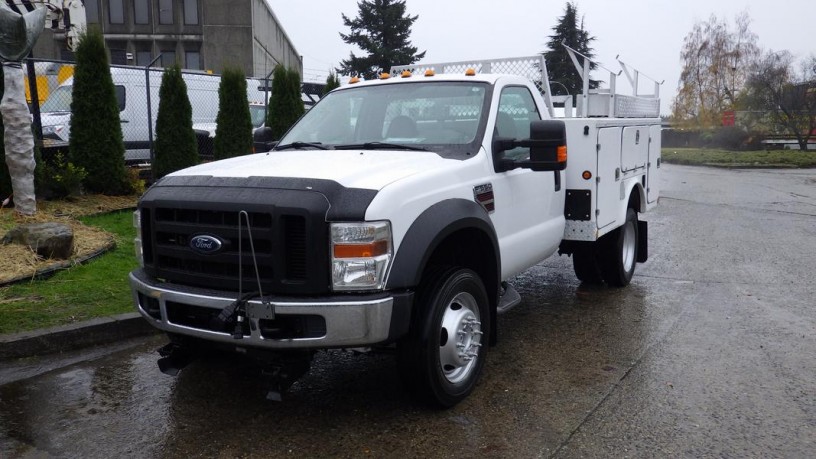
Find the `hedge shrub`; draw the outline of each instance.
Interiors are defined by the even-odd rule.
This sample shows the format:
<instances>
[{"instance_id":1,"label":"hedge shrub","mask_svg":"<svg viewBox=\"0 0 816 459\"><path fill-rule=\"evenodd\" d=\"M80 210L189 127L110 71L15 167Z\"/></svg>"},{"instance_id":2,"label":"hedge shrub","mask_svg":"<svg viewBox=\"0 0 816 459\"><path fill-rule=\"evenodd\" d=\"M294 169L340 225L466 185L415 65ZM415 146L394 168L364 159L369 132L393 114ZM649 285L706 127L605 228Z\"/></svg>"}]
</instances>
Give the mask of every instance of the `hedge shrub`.
<instances>
[{"instance_id":1,"label":"hedge shrub","mask_svg":"<svg viewBox=\"0 0 816 459\"><path fill-rule=\"evenodd\" d=\"M252 134L253 126L252 126L247 95L247 84L245 76L242 70L236 67L226 67L222 73L219 88L219 108L216 121L217 125L214 149L214 159L221 159L244 155L252 152L253 139Z\"/></svg>"},{"instance_id":2,"label":"hedge shrub","mask_svg":"<svg viewBox=\"0 0 816 459\"><path fill-rule=\"evenodd\" d=\"M192 126L192 110L186 86L179 66L175 65L165 70L161 81L159 106L156 122L156 134L153 169L154 179L160 178L168 174L198 163L198 152L196 138Z\"/></svg>"},{"instance_id":3,"label":"hedge shrub","mask_svg":"<svg viewBox=\"0 0 816 459\"><path fill-rule=\"evenodd\" d=\"M76 52L76 61L71 108L72 115L69 148L71 160L75 165L84 169L87 173L83 184L86 191L115 195L126 194L131 191L124 163L124 147L118 106L103 37L98 28L94 27L81 36Z\"/></svg>"}]
</instances>

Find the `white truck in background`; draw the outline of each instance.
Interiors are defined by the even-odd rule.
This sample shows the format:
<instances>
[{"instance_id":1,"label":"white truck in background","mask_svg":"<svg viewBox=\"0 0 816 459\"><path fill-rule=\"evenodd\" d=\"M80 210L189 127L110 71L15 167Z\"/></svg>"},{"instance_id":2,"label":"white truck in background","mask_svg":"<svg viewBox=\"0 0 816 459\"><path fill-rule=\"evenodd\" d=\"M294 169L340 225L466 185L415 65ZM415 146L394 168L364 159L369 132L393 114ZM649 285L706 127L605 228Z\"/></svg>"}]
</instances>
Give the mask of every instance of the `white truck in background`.
<instances>
[{"instance_id":1,"label":"white truck in background","mask_svg":"<svg viewBox=\"0 0 816 459\"><path fill-rule=\"evenodd\" d=\"M131 164L150 163L150 120L152 122L154 141L156 132L155 128L160 100L159 94L164 69L151 69L146 73L144 68L136 67L110 67L111 74L119 107L119 115L125 147L125 162ZM54 90L40 108L44 148L54 149L63 148L68 145L70 134L71 108L73 85L73 76ZM221 79L219 75L185 71L181 74L185 83L192 110L193 126L214 126L219 106L218 92ZM263 86L259 80L252 78L247 78L247 101L258 103L264 100ZM148 78L149 73L149 103L147 87ZM209 136L209 131L204 130L204 137ZM212 155L211 146L208 154Z\"/></svg>"},{"instance_id":2,"label":"white truck in background","mask_svg":"<svg viewBox=\"0 0 816 459\"><path fill-rule=\"evenodd\" d=\"M554 104L543 56L398 67L378 80L352 83L330 92L290 129L270 152L201 165L171 174L155 183L141 199L135 216L137 252L142 266L129 276L137 309L149 323L169 334L171 342L161 350L160 368L171 375L212 346L259 355L275 363L273 387L267 397L275 399L307 368L310 357L317 349L395 346L400 372L408 389L441 406L452 406L471 394L483 369L489 345L496 343L496 316L522 301L511 285L513 277L558 252L573 256L576 275L585 282L624 286L630 282L637 263L647 259L647 225L640 216L657 205L660 162L659 94L638 96L636 73L633 96L616 93L616 74L610 71L611 89L589 90L587 82L573 118L569 101L565 119L553 119ZM578 72L588 77L589 63L573 53Z\"/></svg>"}]
</instances>

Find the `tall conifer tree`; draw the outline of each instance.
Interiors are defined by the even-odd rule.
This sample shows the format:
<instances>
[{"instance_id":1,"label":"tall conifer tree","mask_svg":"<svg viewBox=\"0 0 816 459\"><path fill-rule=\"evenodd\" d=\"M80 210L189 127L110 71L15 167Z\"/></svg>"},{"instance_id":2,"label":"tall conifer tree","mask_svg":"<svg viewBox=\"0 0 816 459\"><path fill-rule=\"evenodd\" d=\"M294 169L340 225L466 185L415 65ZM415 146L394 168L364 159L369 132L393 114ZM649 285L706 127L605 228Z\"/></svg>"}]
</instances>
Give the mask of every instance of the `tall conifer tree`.
<instances>
[{"instance_id":1,"label":"tall conifer tree","mask_svg":"<svg viewBox=\"0 0 816 459\"><path fill-rule=\"evenodd\" d=\"M363 0L358 3L358 17L353 20L342 14L344 25L350 28L350 33L340 35L344 42L355 45L368 54L360 56L350 53L349 59L343 60L337 72L344 75L356 74L367 79L376 78L378 69L387 72L391 66L412 64L424 58L425 51L418 53L418 47L412 46L409 39L411 27L419 16L410 16L406 14L406 2L402 0Z\"/></svg>"},{"instance_id":2,"label":"tall conifer tree","mask_svg":"<svg viewBox=\"0 0 816 459\"><path fill-rule=\"evenodd\" d=\"M594 58L594 51L590 44L597 39L591 35L584 28L583 18L579 19L577 7L574 3L569 2L565 5L564 15L558 19L557 25L552 28L554 34L549 36L548 47L544 54L550 81L557 83L551 85L553 95L565 95L564 86L569 91L569 95L575 95L582 92L583 84L567 51L562 45L563 43L590 58ZM597 88L601 82L597 80L590 80L590 89ZM594 63L589 66L591 71L598 66Z\"/></svg>"}]
</instances>

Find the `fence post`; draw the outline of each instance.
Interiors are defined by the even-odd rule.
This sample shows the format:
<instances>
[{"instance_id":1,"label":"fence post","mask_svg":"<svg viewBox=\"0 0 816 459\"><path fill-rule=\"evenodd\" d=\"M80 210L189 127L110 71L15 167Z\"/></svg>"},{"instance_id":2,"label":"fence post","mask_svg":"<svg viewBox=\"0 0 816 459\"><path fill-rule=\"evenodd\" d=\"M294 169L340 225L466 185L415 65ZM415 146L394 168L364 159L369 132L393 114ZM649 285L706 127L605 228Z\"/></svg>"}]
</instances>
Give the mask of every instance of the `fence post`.
<instances>
[{"instance_id":1,"label":"fence post","mask_svg":"<svg viewBox=\"0 0 816 459\"><path fill-rule=\"evenodd\" d=\"M34 136L38 146L42 147L43 143L43 137L39 101L38 88L35 67L33 59L33 51L26 60L28 79L29 92L32 102L31 104L33 119Z\"/></svg>"}]
</instances>

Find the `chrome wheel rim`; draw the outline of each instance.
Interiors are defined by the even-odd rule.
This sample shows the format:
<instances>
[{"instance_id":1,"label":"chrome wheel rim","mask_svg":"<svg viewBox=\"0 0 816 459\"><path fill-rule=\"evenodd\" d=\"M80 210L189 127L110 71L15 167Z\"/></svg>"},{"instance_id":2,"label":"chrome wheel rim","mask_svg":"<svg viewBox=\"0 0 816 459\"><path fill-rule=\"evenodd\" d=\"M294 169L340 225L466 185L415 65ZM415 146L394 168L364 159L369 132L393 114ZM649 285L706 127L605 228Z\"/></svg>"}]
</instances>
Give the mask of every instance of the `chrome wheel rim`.
<instances>
[{"instance_id":1,"label":"chrome wheel rim","mask_svg":"<svg viewBox=\"0 0 816 459\"><path fill-rule=\"evenodd\" d=\"M629 272L633 267L635 262L636 242L636 233L635 224L630 221L624 227L624 231L622 249L622 258L624 271Z\"/></svg>"},{"instance_id":2,"label":"chrome wheel rim","mask_svg":"<svg viewBox=\"0 0 816 459\"><path fill-rule=\"evenodd\" d=\"M447 381L453 384L459 383L467 379L473 371L480 356L482 332L478 305L476 299L469 293L460 291L445 307L439 332L439 352L440 368Z\"/></svg>"}]
</instances>

